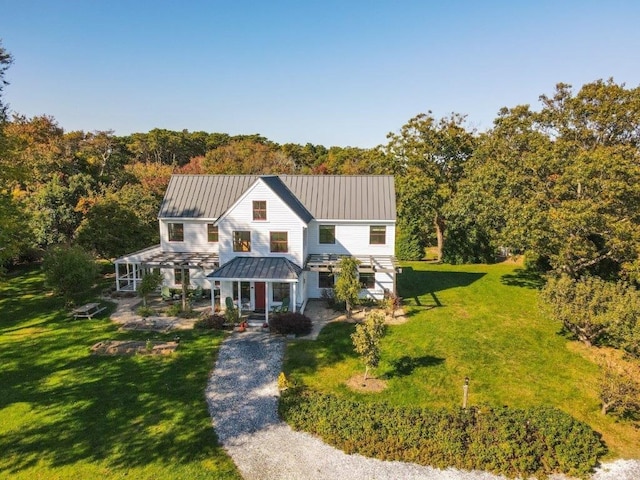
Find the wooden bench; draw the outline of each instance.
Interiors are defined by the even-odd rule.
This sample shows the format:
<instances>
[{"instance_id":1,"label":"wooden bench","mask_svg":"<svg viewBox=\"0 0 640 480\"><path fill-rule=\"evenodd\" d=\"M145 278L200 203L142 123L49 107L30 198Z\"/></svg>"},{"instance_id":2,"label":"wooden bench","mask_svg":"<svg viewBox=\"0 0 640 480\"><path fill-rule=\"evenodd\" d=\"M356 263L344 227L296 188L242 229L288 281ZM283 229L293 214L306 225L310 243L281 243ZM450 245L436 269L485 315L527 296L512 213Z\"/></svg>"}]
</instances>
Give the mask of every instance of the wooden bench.
<instances>
[{"instance_id":1,"label":"wooden bench","mask_svg":"<svg viewBox=\"0 0 640 480\"><path fill-rule=\"evenodd\" d=\"M96 315L107 308L102 306L98 303L89 303L76 308L73 311L73 315L74 319L81 318L87 318L92 319L93 316Z\"/></svg>"}]
</instances>

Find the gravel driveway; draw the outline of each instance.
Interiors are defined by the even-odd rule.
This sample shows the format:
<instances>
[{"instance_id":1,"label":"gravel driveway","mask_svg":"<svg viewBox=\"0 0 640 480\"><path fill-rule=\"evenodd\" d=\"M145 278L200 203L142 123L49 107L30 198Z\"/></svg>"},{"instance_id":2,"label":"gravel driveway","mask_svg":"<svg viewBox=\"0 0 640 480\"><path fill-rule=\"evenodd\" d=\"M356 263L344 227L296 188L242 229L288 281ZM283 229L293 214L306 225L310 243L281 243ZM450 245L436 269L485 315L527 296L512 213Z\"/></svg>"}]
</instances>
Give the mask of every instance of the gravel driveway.
<instances>
[{"instance_id":1,"label":"gravel driveway","mask_svg":"<svg viewBox=\"0 0 640 480\"><path fill-rule=\"evenodd\" d=\"M285 345L282 338L256 331L249 331L242 334L234 334L223 342L207 388L206 395L216 432L220 441L246 480L281 479L312 480L414 479L431 480L495 480L505 478L484 472L468 472L451 469L441 470L399 462L388 462L344 453L305 433L295 432L277 417L277 378L280 372ZM593 478L599 480L640 480L640 461L618 461L602 467Z\"/></svg>"}]
</instances>

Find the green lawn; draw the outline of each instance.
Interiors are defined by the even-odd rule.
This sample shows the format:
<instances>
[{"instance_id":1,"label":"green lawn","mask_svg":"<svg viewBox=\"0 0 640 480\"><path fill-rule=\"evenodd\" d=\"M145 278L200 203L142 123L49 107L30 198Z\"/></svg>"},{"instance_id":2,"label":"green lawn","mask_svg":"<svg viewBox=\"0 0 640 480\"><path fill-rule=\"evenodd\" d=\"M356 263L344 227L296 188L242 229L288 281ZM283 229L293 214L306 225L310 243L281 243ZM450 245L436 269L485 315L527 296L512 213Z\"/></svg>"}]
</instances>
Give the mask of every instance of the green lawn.
<instances>
[{"instance_id":1,"label":"green lawn","mask_svg":"<svg viewBox=\"0 0 640 480\"><path fill-rule=\"evenodd\" d=\"M92 320L72 320L61 301L46 294L39 269L29 268L11 274L0 283L0 453L0 478L24 479L41 478L52 479L109 478L163 479L240 478L234 465L217 443L204 397L205 386L222 336L214 333L180 332L181 347L171 356L98 357L90 354L90 347L98 341L112 339L172 339L173 335L120 333L106 317Z\"/></svg>"},{"instance_id":2,"label":"green lawn","mask_svg":"<svg viewBox=\"0 0 640 480\"><path fill-rule=\"evenodd\" d=\"M317 342L297 341L288 348L285 371L311 387L364 401L383 401L401 405L442 406L454 407L461 404L463 379L470 377L470 403L522 407L539 404L553 405L588 423L602 434L613 456L640 458L640 429L601 415L597 395L598 367L589 360L580 346L561 335L559 325L543 317L537 307L537 280L522 273L516 266L507 264L450 266L415 262L406 264L399 278L399 294L404 297L409 320L406 324L389 327L383 342L382 361L375 375L388 381L388 388L380 394L358 394L345 387L346 380L364 370L354 352L349 337L354 325L343 323L331 324L324 329Z\"/></svg>"}]
</instances>

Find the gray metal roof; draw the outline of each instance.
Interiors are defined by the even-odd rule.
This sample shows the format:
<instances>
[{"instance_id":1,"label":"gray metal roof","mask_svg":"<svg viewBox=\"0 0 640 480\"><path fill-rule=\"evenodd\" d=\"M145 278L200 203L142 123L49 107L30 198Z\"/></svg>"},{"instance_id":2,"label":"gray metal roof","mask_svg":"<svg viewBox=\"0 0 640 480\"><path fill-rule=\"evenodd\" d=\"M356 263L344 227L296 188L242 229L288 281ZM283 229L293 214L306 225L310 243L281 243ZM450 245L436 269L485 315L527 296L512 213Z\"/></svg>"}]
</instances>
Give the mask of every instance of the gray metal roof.
<instances>
[{"instance_id":1,"label":"gray metal roof","mask_svg":"<svg viewBox=\"0 0 640 480\"><path fill-rule=\"evenodd\" d=\"M309 215L318 220L396 220L395 188L393 176L381 175L377 176L289 175L270 176L246 175L172 175L160 209L159 218L191 218L216 219L235 203L246 190L260 177L303 221Z\"/></svg>"},{"instance_id":2,"label":"gray metal roof","mask_svg":"<svg viewBox=\"0 0 640 480\"><path fill-rule=\"evenodd\" d=\"M282 257L246 257L240 256L233 259L215 271L206 276L209 278L231 280L276 280L280 281L293 280L297 280L302 270L300 267L287 259Z\"/></svg>"},{"instance_id":3,"label":"gray metal roof","mask_svg":"<svg viewBox=\"0 0 640 480\"><path fill-rule=\"evenodd\" d=\"M278 176L262 176L261 178L264 183L282 199L285 204L289 206L299 218L308 224L313 218L311 214L300 201L283 182Z\"/></svg>"}]
</instances>

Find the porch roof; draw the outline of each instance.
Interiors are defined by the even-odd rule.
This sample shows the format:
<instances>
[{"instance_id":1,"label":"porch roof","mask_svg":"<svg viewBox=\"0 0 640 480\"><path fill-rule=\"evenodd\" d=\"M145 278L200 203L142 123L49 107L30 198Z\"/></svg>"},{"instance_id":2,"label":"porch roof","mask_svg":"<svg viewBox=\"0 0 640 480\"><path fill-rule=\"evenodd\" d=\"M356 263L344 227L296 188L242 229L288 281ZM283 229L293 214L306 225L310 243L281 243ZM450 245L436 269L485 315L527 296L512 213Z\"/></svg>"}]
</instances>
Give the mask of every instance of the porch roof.
<instances>
[{"instance_id":1,"label":"porch roof","mask_svg":"<svg viewBox=\"0 0 640 480\"><path fill-rule=\"evenodd\" d=\"M353 257L360 261L359 271L364 272L386 272L391 273L398 272L398 264L395 256L381 255L354 255L332 254L310 254L307 258L305 269L312 271L337 271L337 263L344 257Z\"/></svg>"},{"instance_id":2,"label":"porch roof","mask_svg":"<svg viewBox=\"0 0 640 480\"><path fill-rule=\"evenodd\" d=\"M219 257L217 253L199 252L170 252L162 251L160 245L157 245L117 258L114 263L119 264L143 264L148 267L181 267L192 268L209 267L214 268L218 266L219 262Z\"/></svg>"},{"instance_id":3,"label":"porch roof","mask_svg":"<svg viewBox=\"0 0 640 480\"><path fill-rule=\"evenodd\" d=\"M271 281L290 282L297 281L302 270L299 266L287 259L282 257L249 257L239 256L230 261L206 277L218 280Z\"/></svg>"}]
</instances>

